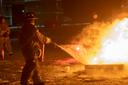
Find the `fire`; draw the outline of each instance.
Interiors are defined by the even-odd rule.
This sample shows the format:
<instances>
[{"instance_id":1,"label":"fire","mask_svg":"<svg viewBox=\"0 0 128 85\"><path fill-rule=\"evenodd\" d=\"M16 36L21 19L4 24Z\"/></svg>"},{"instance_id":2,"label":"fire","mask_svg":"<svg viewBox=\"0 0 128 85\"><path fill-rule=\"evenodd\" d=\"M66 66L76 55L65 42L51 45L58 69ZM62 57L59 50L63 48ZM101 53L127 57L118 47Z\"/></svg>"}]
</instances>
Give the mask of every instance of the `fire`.
<instances>
[{"instance_id":1,"label":"fire","mask_svg":"<svg viewBox=\"0 0 128 85\"><path fill-rule=\"evenodd\" d=\"M86 27L80 34L81 35L76 36L76 39L80 38L79 39L79 41L75 41L78 43L76 44L64 45L58 46L61 48L71 55L73 57L80 62L84 64L118 64L127 64L128 62L128 18L123 18L125 19L117 19L110 23L111 22L103 23L95 23Z\"/></svg>"},{"instance_id":2,"label":"fire","mask_svg":"<svg viewBox=\"0 0 128 85\"><path fill-rule=\"evenodd\" d=\"M78 45L76 48L77 51L80 51L80 47Z\"/></svg>"},{"instance_id":3,"label":"fire","mask_svg":"<svg viewBox=\"0 0 128 85\"><path fill-rule=\"evenodd\" d=\"M94 64L108 64L121 63L125 64L123 63L128 63L128 44L127 46L128 42L128 18L124 18L123 20L116 22L112 28L110 33L102 40L101 48L96 56L92 59L91 63Z\"/></svg>"}]
</instances>

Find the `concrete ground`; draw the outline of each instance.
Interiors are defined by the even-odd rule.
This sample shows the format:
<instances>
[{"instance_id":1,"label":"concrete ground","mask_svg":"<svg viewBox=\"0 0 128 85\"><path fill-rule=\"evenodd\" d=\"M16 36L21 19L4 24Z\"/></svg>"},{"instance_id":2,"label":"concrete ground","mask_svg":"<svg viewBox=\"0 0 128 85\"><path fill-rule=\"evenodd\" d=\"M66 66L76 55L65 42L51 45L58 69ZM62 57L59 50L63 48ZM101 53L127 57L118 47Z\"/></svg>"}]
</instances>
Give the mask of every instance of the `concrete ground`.
<instances>
[{"instance_id":1,"label":"concrete ground","mask_svg":"<svg viewBox=\"0 0 128 85\"><path fill-rule=\"evenodd\" d=\"M59 48L52 45L47 45L49 46L46 46L45 56L45 60L43 64L42 65L42 69L41 67L42 72L42 76L46 85L128 85L128 78L127 76L122 74L123 76L120 77L119 78L117 73L115 74L113 73L112 75L108 74L108 76L98 75L93 75L86 72L85 65L81 64L78 62L65 52ZM21 52L20 49L19 45L16 40L13 40L12 44L13 48L14 54L13 56L7 56L6 55L5 60L0 60L0 85L20 85L19 82L20 82L20 78L22 70L24 64L24 60ZM98 73L94 73L92 74L96 74ZM120 74L121 76L121 73Z\"/></svg>"}]
</instances>

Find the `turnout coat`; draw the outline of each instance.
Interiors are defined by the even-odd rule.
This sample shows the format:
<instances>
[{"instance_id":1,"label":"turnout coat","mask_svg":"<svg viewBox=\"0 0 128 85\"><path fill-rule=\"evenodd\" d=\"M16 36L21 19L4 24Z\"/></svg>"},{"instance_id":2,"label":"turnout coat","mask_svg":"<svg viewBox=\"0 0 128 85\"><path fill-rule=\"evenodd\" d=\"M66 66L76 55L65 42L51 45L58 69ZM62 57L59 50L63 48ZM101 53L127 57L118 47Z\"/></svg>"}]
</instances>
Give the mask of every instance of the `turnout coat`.
<instances>
[{"instance_id":1,"label":"turnout coat","mask_svg":"<svg viewBox=\"0 0 128 85\"><path fill-rule=\"evenodd\" d=\"M30 62L28 61L33 61L38 59L42 61L43 61L44 55L44 48L46 43L47 45L48 38L41 33L39 31L34 25L30 25L30 23L25 24L23 25L21 30L20 33L19 41L20 41L22 51L24 56L26 60L26 61Z\"/></svg>"}]
</instances>

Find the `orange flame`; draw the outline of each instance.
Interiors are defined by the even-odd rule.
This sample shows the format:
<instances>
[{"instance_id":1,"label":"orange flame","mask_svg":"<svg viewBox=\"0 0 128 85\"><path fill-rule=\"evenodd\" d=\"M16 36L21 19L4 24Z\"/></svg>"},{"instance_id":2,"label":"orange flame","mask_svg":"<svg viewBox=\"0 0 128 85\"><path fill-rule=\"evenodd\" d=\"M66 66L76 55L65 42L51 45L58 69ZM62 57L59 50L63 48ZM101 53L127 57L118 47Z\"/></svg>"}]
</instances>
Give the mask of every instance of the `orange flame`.
<instances>
[{"instance_id":1,"label":"orange flame","mask_svg":"<svg viewBox=\"0 0 128 85\"><path fill-rule=\"evenodd\" d=\"M84 64L120 64L127 64L128 62L128 28L128 18L123 18L125 19L118 19L114 20L111 24L110 22L104 23L98 23L98 22L88 26L84 28L80 35L76 37L78 38L76 39L80 38L78 42L78 44L72 45L61 45L62 49L64 50L74 57L75 59Z\"/></svg>"},{"instance_id":2,"label":"orange flame","mask_svg":"<svg viewBox=\"0 0 128 85\"><path fill-rule=\"evenodd\" d=\"M128 44L127 46L128 42L128 18L125 18L119 21L116 21L116 23L114 23L112 28L108 35L102 40L101 48L97 54L92 60L90 63L95 64L108 64L121 63L125 64L128 63L128 46L127 48Z\"/></svg>"}]
</instances>

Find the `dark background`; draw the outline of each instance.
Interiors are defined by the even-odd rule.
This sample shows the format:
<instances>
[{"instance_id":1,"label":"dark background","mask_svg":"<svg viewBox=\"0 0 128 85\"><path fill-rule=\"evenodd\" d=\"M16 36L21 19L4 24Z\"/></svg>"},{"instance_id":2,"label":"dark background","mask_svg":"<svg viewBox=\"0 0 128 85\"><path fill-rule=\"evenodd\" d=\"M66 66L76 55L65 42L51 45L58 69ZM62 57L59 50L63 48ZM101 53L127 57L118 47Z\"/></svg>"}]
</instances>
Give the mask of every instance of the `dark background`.
<instances>
[{"instance_id":1,"label":"dark background","mask_svg":"<svg viewBox=\"0 0 128 85\"><path fill-rule=\"evenodd\" d=\"M39 25L40 24L50 22L50 23L54 23L55 21L61 23L65 23L63 22L67 21L67 23L72 22L90 22L94 21L93 16L95 14L99 15L98 16L97 20L100 21L104 21L109 19L114 15L120 13L121 9L121 6L124 0L42 0L38 1L35 1L23 3L16 3L12 5L12 9L13 25L19 25L20 22L21 24L22 18L21 19L23 10L35 11L40 19Z\"/></svg>"},{"instance_id":2,"label":"dark background","mask_svg":"<svg viewBox=\"0 0 128 85\"><path fill-rule=\"evenodd\" d=\"M79 22L89 22L93 20L92 16L94 15L92 14L98 14L99 16L99 20L107 20L108 17L109 19L112 15L112 14L116 13L120 13L119 12L121 9L121 5L123 0L62 0L62 6L63 6L62 8L64 9L64 13L65 15L70 17Z\"/></svg>"},{"instance_id":3,"label":"dark background","mask_svg":"<svg viewBox=\"0 0 128 85\"><path fill-rule=\"evenodd\" d=\"M15 25L20 24L23 18L22 17L23 13L22 10L26 8L29 10L34 11L36 12L38 17L39 17L38 24L44 25L47 26L43 28L41 27L40 26L41 31L45 31L46 35L52 38L55 42L62 43L69 43L74 37L80 33L83 28L87 26L87 24L82 24L85 23L91 23L96 20L94 18L93 20L93 15L96 14L98 15L97 21L105 21L109 20L115 15L119 14L121 10L122 0L58 0L58 4L56 1L57 0L41 0L38 2L34 2L22 4L13 4L12 8L13 18L13 24ZM12 37L15 33L15 36L17 36L16 32L13 30ZM59 5L56 5L57 4ZM64 25L65 24L67 25Z\"/></svg>"}]
</instances>

